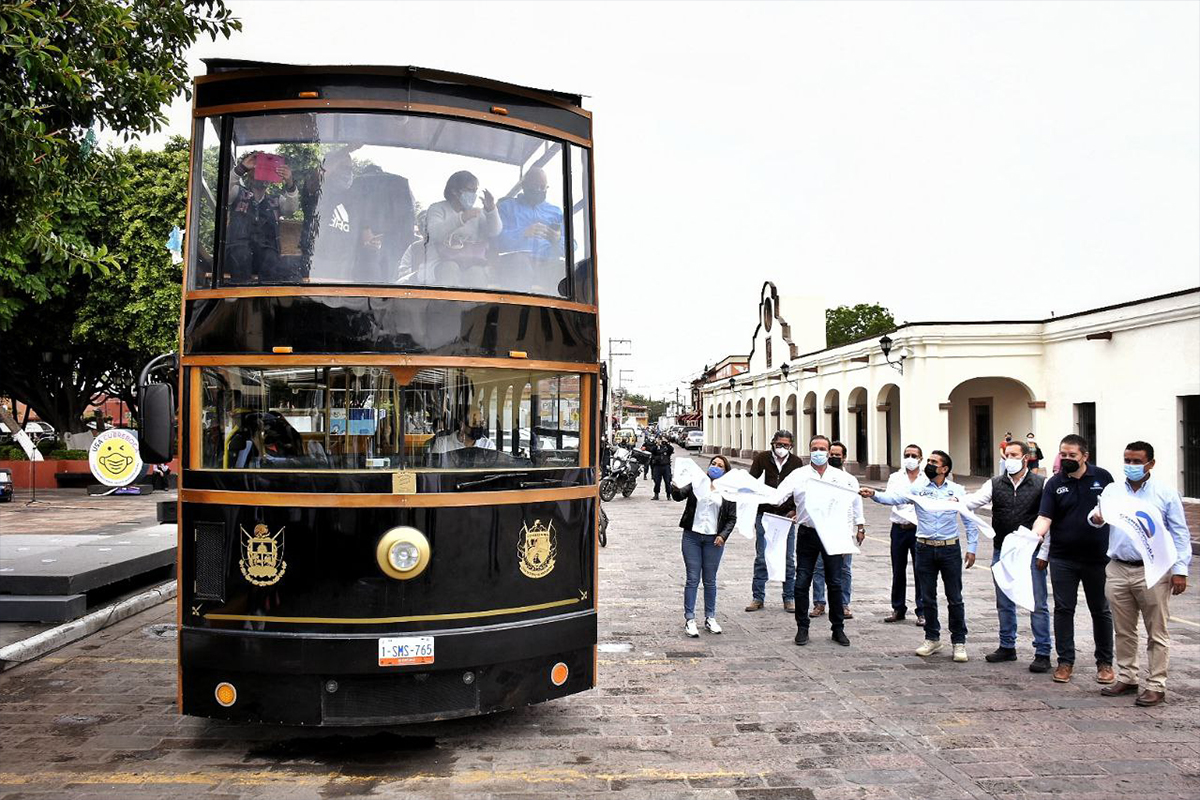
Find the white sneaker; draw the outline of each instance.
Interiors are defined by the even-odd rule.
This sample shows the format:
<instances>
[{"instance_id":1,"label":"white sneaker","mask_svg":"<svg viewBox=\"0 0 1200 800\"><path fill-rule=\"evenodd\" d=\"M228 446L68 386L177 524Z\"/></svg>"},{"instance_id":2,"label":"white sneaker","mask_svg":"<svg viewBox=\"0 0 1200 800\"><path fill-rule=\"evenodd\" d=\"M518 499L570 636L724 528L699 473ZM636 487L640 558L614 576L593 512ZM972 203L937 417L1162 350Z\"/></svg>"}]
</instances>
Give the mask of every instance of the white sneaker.
<instances>
[{"instance_id":1,"label":"white sneaker","mask_svg":"<svg viewBox=\"0 0 1200 800\"><path fill-rule=\"evenodd\" d=\"M711 633L716 634L721 634L722 630L715 617L709 617L705 619L705 629Z\"/></svg>"},{"instance_id":2,"label":"white sneaker","mask_svg":"<svg viewBox=\"0 0 1200 800\"><path fill-rule=\"evenodd\" d=\"M953 644L953 661L961 663L968 661L968 656L965 644Z\"/></svg>"},{"instance_id":3,"label":"white sneaker","mask_svg":"<svg viewBox=\"0 0 1200 800\"><path fill-rule=\"evenodd\" d=\"M699 631L696 623L694 619L688 619L685 623L685 632L688 637L696 638L699 637Z\"/></svg>"},{"instance_id":4,"label":"white sneaker","mask_svg":"<svg viewBox=\"0 0 1200 800\"><path fill-rule=\"evenodd\" d=\"M942 648L942 643L939 641L925 640L921 646L916 649L915 653L919 656L925 657L933 654Z\"/></svg>"}]
</instances>

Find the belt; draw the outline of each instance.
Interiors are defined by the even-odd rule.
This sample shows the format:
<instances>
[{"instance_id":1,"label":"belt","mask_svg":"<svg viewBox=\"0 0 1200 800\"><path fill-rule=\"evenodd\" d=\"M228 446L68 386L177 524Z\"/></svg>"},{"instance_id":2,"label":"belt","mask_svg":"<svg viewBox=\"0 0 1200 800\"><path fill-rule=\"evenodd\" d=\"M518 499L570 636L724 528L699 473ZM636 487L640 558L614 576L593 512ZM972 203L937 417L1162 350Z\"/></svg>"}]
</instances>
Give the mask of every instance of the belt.
<instances>
[{"instance_id":1,"label":"belt","mask_svg":"<svg viewBox=\"0 0 1200 800\"><path fill-rule=\"evenodd\" d=\"M901 530L910 531L916 529L916 524L897 522L893 524Z\"/></svg>"},{"instance_id":2,"label":"belt","mask_svg":"<svg viewBox=\"0 0 1200 800\"><path fill-rule=\"evenodd\" d=\"M1112 560L1129 566L1140 567L1144 566L1144 560L1129 561L1121 559L1113 558Z\"/></svg>"},{"instance_id":3,"label":"belt","mask_svg":"<svg viewBox=\"0 0 1200 800\"><path fill-rule=\"evenodd\" d=\"M942 547L956 545L959 540L957 536L951 539L941 540L922 538L918 537L917 542L932 547Z\"/></svg>"}]
</instances>

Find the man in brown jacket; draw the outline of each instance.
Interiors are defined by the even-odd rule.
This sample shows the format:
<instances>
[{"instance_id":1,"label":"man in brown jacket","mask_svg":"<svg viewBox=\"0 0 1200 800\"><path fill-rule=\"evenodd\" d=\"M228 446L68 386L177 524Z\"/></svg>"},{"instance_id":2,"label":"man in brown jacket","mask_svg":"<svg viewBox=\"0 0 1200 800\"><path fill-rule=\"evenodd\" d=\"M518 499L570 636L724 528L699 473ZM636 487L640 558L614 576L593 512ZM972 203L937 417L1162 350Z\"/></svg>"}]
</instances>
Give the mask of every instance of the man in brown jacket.
<instances>
[{"instance_id":1,"label":"man in brown jacket","mask_svg":"<svg viewBox=\"0 0 1200 800\"><path fill-rule=\"evenodd\" d=\"M788 474L803 466L802 460L793 453L794 437L791 431L783 429L774 433L769 451L759 452L752 461L749 473L757 479L761 475L768 486L776 488ZM787 517L795 508L793 500L789 497L785 502L778 506L763 504L758 507L755 527L756 533L756 553L752 586L752 603L745 608L747 612L763 610L765 602L765 591L768 574L765 559L765 535L762 519L764 512ZM788 535L786 571L782 594L784 610L789 613L794 613L795 565L795 528L794 525Z\"/></svg>"}]
</instances>

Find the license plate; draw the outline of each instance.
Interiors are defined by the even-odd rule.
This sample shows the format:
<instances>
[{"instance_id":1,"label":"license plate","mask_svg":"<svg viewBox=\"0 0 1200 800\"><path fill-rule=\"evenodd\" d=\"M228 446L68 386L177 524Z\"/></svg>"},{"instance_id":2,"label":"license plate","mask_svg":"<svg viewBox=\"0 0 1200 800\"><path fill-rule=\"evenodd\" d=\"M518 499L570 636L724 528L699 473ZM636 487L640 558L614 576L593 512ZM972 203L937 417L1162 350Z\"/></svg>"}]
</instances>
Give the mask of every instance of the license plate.
<instances>
[{"instance_id":1,"label":"license plate","mask_svg":"<svg viewBox=\"0 0 1200 800\"><path fill-rule=\"evenodd\" d=\"M426 665L434 663L434 636L424 637L383 637L378 639L378 666L386 666Z\"/></svg>"}]
</instances>

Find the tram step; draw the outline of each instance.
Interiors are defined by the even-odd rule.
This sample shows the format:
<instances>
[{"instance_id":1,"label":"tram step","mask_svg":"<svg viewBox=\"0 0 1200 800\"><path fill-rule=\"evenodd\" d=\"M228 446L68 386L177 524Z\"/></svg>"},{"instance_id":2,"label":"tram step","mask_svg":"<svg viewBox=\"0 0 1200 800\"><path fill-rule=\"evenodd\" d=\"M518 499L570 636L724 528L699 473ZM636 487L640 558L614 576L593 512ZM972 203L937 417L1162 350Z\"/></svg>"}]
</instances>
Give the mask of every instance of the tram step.
<instances>
[{"instance_id":1,"label":"tram step","mask_svg":"<svg viewBox=\"0 0 1200 800\"><path fill-rule=\"evenodd\" d=\"M448 713L479 710L478 683L466 684L463 680L463 672L455 670L448 672L419 673L370 677L339 677L337 692L323 692L323 716L326 724L360 724L374 718L389 718L438 713Z\"/></svg>"}]
</instances>

